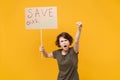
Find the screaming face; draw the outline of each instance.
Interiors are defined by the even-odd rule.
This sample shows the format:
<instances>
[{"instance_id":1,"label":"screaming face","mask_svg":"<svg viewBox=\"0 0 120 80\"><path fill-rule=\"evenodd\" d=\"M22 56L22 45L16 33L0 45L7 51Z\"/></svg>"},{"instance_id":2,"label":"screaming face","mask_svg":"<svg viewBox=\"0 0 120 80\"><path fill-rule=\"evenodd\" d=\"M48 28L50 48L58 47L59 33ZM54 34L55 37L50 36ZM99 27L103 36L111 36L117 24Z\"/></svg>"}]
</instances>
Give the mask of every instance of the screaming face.
<instances>
[{"instance_id":1,"label":"screaming face","mask_svg":"<svg viewBox=\"0 0 120 80\"><path fill-rule=\"evenodd\" d=\"M59 41L61 47L64 51L68 51L70 43L69 40L64 38L65 37L60 37L59 39L60 43Z\"/></svg>"}]
</instances>

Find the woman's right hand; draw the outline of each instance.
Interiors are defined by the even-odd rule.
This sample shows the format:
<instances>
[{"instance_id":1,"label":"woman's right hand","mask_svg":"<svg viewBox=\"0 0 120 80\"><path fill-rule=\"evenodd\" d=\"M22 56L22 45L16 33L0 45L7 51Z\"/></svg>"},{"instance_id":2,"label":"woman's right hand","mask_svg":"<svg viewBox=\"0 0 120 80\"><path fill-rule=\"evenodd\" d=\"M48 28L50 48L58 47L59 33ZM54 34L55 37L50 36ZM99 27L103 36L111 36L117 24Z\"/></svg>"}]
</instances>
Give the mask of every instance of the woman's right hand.
<instances>
[{"instance_id":1,"label":"woman's right hand","mask_svg":"<svg viewBox=\"0 0 120 80\"><path fill-rule=\"evenodd\" d=\"M43 46L41 45L39 49L41 51L39 52L44 52L45 50Z\"/></svg>"}]
</instances>

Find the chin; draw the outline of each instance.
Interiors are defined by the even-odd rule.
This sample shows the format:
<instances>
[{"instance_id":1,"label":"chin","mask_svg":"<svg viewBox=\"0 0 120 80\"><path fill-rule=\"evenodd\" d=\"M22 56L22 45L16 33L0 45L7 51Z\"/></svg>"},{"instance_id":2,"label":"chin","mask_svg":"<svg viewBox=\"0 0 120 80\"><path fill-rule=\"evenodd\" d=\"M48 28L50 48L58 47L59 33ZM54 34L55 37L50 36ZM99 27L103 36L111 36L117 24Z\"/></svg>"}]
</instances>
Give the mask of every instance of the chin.
<instances>
[{"instance_id":1,"label":"chin","mask_svg":"<svg viewBox=\"0 0 120 80\"><path fill-rule=\"evenodd\" d=\"M68 51L69 49L70 48L65 49L63 48L64 51Z\"/></svg>"}]
</instances>

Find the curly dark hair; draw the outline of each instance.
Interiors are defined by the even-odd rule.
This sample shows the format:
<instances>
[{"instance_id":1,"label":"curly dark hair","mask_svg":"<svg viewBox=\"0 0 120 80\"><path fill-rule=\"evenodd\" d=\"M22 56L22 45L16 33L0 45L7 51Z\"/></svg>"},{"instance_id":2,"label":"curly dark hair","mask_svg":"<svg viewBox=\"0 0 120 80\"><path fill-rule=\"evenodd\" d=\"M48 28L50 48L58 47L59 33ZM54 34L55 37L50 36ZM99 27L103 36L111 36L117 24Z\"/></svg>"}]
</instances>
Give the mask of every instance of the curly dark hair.
<instances>
[{"instance_id":1,"label":"curly dark hair","mask_svg":"<svg viewBox=\"0 0 120 80\"><path fill-rule=\"evenodd\" d=\"M72 36L66 32L63 32L61 33L57 36L55 44L56 44L56 46L60 47L59 39L60 37L64 37L66 39L70 42L70 46L72 44L73 40Z\"/></svg>"}]
</instances>

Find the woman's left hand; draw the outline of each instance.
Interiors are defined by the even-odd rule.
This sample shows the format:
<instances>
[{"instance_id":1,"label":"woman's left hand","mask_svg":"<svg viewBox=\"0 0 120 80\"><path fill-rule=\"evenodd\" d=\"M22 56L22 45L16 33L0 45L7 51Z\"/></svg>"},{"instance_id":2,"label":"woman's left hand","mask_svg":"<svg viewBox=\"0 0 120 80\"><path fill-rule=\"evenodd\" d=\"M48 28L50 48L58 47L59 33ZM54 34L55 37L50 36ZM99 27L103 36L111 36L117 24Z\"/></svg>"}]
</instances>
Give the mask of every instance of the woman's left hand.
<instances>
[{"instance_id":1,"label":"woman's left hand","mask_svg":"<svg viewBox=\"0 0 120 80\"><path fill-rule=\"evenodd\" d=\"M82 27L82 23L80 22L76 22L77 27L78 25L78 27L80 31Z\"/></svg>"}]
</instances>

